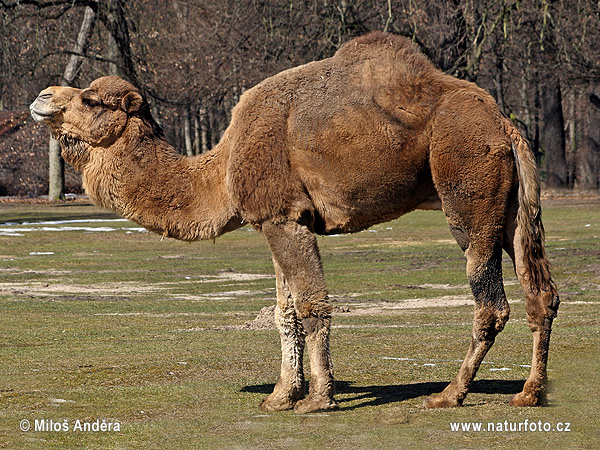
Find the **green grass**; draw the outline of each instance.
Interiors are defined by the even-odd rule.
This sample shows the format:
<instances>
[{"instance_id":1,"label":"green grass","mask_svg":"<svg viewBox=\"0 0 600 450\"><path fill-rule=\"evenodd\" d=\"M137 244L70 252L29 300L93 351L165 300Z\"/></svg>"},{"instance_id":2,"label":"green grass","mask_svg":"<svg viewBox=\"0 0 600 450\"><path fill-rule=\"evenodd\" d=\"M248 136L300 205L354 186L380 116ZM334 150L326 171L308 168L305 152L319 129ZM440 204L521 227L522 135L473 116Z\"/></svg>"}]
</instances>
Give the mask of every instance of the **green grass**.
<instances>
[{"instance_id":1,"label":"green grass","mask_svg":"<svg viewBox=\"0 0 600 450\"><path fill-rule=\"evenodd\" d=\"M0 223L14 222L22 225L0 225L0 229L37 228L20 236L0 236L0 448L14 449L261 448L547 449L600 448L600 415L595 404L600 394L598 369L600 310L600 207L595 204L548 206L544 211L548 250L563 301L554 329L550 352L550 405L544 408L518 409L508 407L508 399L521 388L531 359L531 341L520 291L508 260L505 265L506 290L513 314L484 362L464 407L446 410L426 410L421 407L424 396L440 391L455 375L469 343L473 308L458 301L457 306L405 308L406 302L459 299L469 295L462 252L453 242L441 212L417 212L358 234L318 238L333 304L351 309L334 315L331 343L341 410L327 414L261 413L256 406L277 381L280 353L277 331L242 329L263 307L274 303L275 291L271 258L262 235L244 227L215 241L188 244L133 230L134 224L111 221L115 216L87 205L46 206L42 205L0 206ZM525 422L570 422L571 432L452 432L450 422ZM68 226L102 226L116 229L109 232L53 231L23 222L84 219L105 221ZM19 431L21 419L68 421L70 432ZM73 432L75 420L92 422L98 419L121 424L118 432Z\"/></svg>"}]
</instances>

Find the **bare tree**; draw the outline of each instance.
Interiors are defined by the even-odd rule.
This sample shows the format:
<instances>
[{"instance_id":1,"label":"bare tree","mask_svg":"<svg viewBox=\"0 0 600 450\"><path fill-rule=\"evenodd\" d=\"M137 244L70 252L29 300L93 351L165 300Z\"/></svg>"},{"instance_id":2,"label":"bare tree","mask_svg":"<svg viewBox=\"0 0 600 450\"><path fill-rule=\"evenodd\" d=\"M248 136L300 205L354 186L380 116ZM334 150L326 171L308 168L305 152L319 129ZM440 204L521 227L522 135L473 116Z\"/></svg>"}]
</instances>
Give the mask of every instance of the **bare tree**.
<instances>
[{"instance_id":1,"label":"bare tree","mask_svg":"<svg viewBox=\"0 0 600 450\"><path fill-rule=\"evenodd\" d=\"M539 19L540 23L539 34L540 49L539 53L541 65L540 70L540 94L542 118L542 123L540 139L542 149L545 155L546 169L546 184L550 187L567 187L568 181L567 172L565 126L563 110L560 75L559 76L560 58L556 35L557 31L552 15L557 12L553 8L554 0L542 0Z\"/></svg>"},{"instance_id":2,"label":"bare tree","mask_svg":"<svg viewBox=\"0 0 600 450\"><path fill-rule=\"evenodd\" d=\"M562 98L559 78L552 74L548 74L543 77L540 88L541 92L542 119L541 140L542 149L545 153L546 167L546 182L549 187L567 187L567 169L565 149L565 145L564 118L562 108Z\"/></svg>"},{"instance_id":3,"label":"bare tree","mask_svg":"<svg viewBox=\"0 0 600 450\"><path fill-rule=\"evenodd\" d=\"M42 86L52 83L64 71L64 55L85 56L87 63L79 67L75 83L86 84L101 75L118 74L145 91L154 115L183 154L205 151L218 141L227 122L229 112L243 91L275 73L310 61L331 56L341 44L355 36L373 30L385 30L411 37L441 69L461 78L473 80L493 94L504 111L523 130L546 165L549 184L577 183L597 187L597 108L590 98L597 99L600 70L600 18L596 2L573 0L539 0L527 2L519 0L327 0L295 2L288 0L171 0L159 3L152 0L0 0L4 20L0 25L0 104L9 109L23 109ZM97 26L88 48L77 52L65 36L75 36L80 23L77 14L84 6L95 10ZM569 145L565 147L564 123L569 123Z\"/></svg>"},{"instance_id":4,"label":"bare tree","mask_svg":"<svg viewBox=\"0 0 600 450\"><path fill-rule=\"evenodd\" d=\"M61 86L69 86L73 83L83 59L82 55L85 51L94 25L96 14L90 7L86 7L77 39L61 80ZM49 200L53 201L64 198L65 190L64 161L61 156L61 151L59 142L51 136L49 144Z\"/></svg>"},{"instance_id":5,"label":"bare tree","mask_svg":"<svg viewBox=\"0 0 600 450\"><path fill-rule=\"evenodd\" d=\"M588 121L588 146L587 153L584 164L584 170L585 170L583 183L587 188L600 189L600 98L600 82L592 85L589 94L589 101L587 123Z\"/></svg>"}]
</instances>

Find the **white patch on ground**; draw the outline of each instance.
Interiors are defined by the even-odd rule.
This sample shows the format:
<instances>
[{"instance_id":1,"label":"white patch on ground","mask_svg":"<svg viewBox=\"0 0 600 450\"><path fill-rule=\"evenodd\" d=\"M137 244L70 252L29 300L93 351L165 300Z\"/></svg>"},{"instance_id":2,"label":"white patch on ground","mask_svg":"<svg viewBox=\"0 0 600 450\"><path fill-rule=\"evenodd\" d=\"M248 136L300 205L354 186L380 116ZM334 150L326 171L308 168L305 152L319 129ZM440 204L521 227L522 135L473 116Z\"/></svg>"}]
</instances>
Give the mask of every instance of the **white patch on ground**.
<instances>
[{"instance_id":1,"label":"white patch on ground","mask_svg":"<svg viewBox=\"0 0 600 450\"><path fill-rule=\"evenodd\" d=\"M0 236L24 236L24 233L38 231L60 232L69 231L79 231L88 233L101 232L111 232L121 230L128 233L133 232L148 232L143 228L130 228L132 227L124 228L100 227L41 227L39 228L16 228L14 229L0 228Z\"/></svg>"},{"instance_id":2,"label":"white patch on ground","mask_svg":"<svg viewBox=\"0 0 600 450\"><path fill-rule=\"evenodd\" d=\"M15 222L11 222L1 223L0 227L6 226L23 225L59 225L77 223L94 223L127 222L127 220L122 218L116 219L78 219L64 220L48 221L26 222L17 223Z\"/></svg>"},{"instance_id":3,"label":"white patch on ground","mask_svg":"<svg viewBox=\"0 0 600 450\"><path fill-rule=\"evenodd\" d=\"M588 305L592 304L596 305L600 302L594 301L578 301L564 300L566 301L561 301L560 307L561 306L562 307L570 305Z\"/></svg>"},{"instance_id":4,"label":"white patch on ground","mask_svg":"<svg viewBox=\"0 0 600 450\"><path fill-rule=\"evenodd\" d=\"M275 279L274 275L266 274L256 274L236 272L223 272L216 275L203 275L202 278L208 278L205 280L198 280L201 282L230 281L252 281L264 279Z\"/></svg>"},{"instance_id":5,"label":"white patch on ground","mask_svg":"<svg viewBox=\"0 0 600 450\"><path fill-rule=\"evenodd\" d=\"M0 236L24 236L23 233L27 233L35 231L45 231L54 232L69 231L96 232L110 232L120 230L128 232L148 232L144 228L132 227L117 228L105 226L64 226L70 224L85 224L102 223L127 222L127 219L75 219L71 220L44 221L34 222L25 222L19 223L9 222L0 224Z\"/></svg>"},{"instance_id":6,"label":"white patch on ground","mask_svg":"<svg viewBox=\"0 0 600 450\"><path fill-rule=\"evenodd\" d=\"M31 270L25 270L18 268L4 267L0 267L0 273L5 273L11 275L24 275L29 274L61 276L69 275L73 272L70 271L49 269L45 270L38 269L34 270L30 269Z\"/></svg>"},{"instance_id":7,"label":"white patch on ground","mask_svg":"<svg viewBox=\"0 0 600 450\"><path fill-rule=\"evenodd\" d=\"M404 362L409 362L414 363L413 365L434 366L438 363L462 363L464 360L454 359L420 359L401 357L381 357L385 360L390 360ZM525 368L530 368L532 365L523 364L507 363L503 363L502 367L496 368L490 368L489 371L511 371L512 369L506 366L520 367ZM492 361L483 361L482 364L493 365L501 365Z\"/></svg>"}]
</instances>

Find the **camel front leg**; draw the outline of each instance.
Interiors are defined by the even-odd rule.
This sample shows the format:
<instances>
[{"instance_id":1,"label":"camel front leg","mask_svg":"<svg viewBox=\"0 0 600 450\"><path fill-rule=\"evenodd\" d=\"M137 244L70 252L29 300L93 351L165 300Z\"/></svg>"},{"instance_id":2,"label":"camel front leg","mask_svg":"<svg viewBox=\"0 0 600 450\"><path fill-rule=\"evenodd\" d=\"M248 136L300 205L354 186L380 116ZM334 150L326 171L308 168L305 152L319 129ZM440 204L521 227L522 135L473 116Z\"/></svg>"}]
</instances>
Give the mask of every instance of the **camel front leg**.
<instances>
[{"instance_id":1,"label":"camel front leg","mask_svg":"<svg viewBox=\"0 0 600 450\"><path fill-rule=\"evenodd\" d=\"M262 401L260 406L263 411L275 411L292 409L298 400L304 397L305 388L304 383L303 360L303 352L305 344L304 331L300 322L297 317L292 296L284 276L277 262L273 259L276 276L277 302L275 313L275 322L280 335L282 356L281 371L280 377L272 393Z\"/></svg>"},{"instance_id":2,"label":"camel front leg","mask_svg":"<svg viewBox=\"0 0 600 450\"><path fill-rule=\"evenodd\" d=\"M316 238L307 226L291 221L272 222L262 223L262 231L266 238L274 258L286 281L293 300L295 313L303 328L311 367L311 375L308 396L295 404L294 411L301 413L337 409L338 405L334 398L334 378L332 361L329 346L331 315L331 307L329 303Z\"/></svg>"},{"instance_id":3,"label":"camel front leg","mask_svg":"<svg viewBox=\"0 0 600 450\"><path fill-rule=\"evenodd\" d=\"M307 334L306 338L311 369L311 377L309 387L309 393L308 397L297 402L294 409L296 413L305 413L318 411L339 409L339 406L334 398L334 379L333 366L329 346L330 324L330 312L327 316L319 317L312 316L304 319L302 322Z\"/></svg>"}]
</instances>

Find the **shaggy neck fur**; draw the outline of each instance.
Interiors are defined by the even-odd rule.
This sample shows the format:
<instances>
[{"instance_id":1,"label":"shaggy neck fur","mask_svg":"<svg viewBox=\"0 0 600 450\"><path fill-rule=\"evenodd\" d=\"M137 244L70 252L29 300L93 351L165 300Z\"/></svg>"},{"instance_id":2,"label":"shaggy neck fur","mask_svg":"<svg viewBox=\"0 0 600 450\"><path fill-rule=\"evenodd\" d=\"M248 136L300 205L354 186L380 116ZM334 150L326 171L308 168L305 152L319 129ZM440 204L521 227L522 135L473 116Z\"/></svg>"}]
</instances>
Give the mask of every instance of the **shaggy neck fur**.
<instances>
[{"instance_id":1,"label":"shaggy neck fur","mask_svg":"<svg viewBox=\"0 0 600 450\"><path fill-rule=\"evenodd\" d=\"M242 221L231 204L225 185L226 166L229 153L221 144L207 154L194 157L182 157L161 136L157 136L141 118L130 119L122 135L108 148L99 149L89 148L86 159L79 159L73 163L81 168L85 190L94 202L114 211L154 232L162 235L188 241L211 239L241 226ZM84 154L80 150L81 144L65 138L60 141L65 147L63 153L77 155Z\"/></svg>"}]
</instances>

